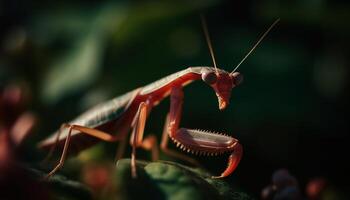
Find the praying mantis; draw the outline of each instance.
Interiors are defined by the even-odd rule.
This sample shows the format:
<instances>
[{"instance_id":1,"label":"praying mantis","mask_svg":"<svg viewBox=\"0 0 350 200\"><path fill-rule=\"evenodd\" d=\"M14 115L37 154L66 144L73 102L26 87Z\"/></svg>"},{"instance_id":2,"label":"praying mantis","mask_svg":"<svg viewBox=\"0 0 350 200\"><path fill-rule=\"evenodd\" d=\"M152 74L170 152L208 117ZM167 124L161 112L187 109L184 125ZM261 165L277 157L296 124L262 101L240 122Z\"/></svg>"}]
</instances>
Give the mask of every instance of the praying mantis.
<instances>
[{"instance_id":1,"label":"praying mantis","mask_svg":"<svg viewBox=\"0 0 350 200\"><path fill-rule=\"evenodd\" d=\"M132 146L131 161L131 176L137 178L136 163L136 148L142 148L146 150L152 151L152 159L157 160L159 151L157 145L157 140L155 135L149 135L144 138L144 130L147 119L153 107L157 106L161 101L170 95L170 110L166 117L160 149L166 154L185 160L192 163L196 163L196 161L190 157L175 151L168 148L168 144L169 138L180 148L188 152L197 154L214 155L231 152L226 169L219 176L212 176L212 178L221 178L229 176L237 167L242 157L243 149L238 140L228 135L195 129L180 128L180 123L182 112L184 94L182 88L194 81L201 80L212 88L216 94L220 110L225 109L229 103L232 89L241 84L243 76L236 70L253 51L274 26L278 23L279 19L274 22L260 38L232 72L228 72L217 67L217 66L206 23L202 16L202 24L214 67L207 67L201 66L188 68L172 74L145 86L140 87L125 94L108 101L100 104L87 111L68 123L64 123L59 130L46 139L40 142L38 146L43 149L51 148L49 155L59 145L64 147L58 164L48 173L47 178L56 173L64 164L69 148L79 151L89 146L97 141L96 139L108 142L115 142L119 141L124 145L120 145L122 149L125 145L130 128L131 130L130 145ZM108 133L111 132L118 133L114 135Z\"/></svg>"}]
</instances>

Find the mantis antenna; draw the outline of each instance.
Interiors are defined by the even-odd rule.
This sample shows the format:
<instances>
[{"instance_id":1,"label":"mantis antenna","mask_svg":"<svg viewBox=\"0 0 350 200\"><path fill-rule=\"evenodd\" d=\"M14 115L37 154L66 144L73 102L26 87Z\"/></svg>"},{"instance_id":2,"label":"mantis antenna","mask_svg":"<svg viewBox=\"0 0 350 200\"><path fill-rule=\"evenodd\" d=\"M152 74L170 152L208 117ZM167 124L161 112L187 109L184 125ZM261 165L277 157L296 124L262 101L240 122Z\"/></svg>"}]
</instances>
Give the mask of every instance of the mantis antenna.
<instances>
[{"instance_id":1,"label":"mantis antenna","mask_svg":"<svg viewBox=\"0 0 350 200\"><path fill-rule=\"evenodd\" d=\"M257 42L245 56L240 62L234 69L230 74L234 73L239 67L246 59L255 49L264 38L270 31L280 20L279 17L268 29L260 38Z\"/></svg>"},{"instance_id":2,"label":"mantis antenna","mask_svg":"<svg viewBox=\"0 0 350 200\"><path fill-rule=\"evenodd\" d=\"M200 15L202 24L202 28L203 28L206 40L209 48L210 54L212 58L212 59L216 72L217 76L219 73L218 74L218 69L217 67L215 58L213 50L210 39L209 33L207 27L206 21L203 15Z\"/></svg>"}]
</instances>

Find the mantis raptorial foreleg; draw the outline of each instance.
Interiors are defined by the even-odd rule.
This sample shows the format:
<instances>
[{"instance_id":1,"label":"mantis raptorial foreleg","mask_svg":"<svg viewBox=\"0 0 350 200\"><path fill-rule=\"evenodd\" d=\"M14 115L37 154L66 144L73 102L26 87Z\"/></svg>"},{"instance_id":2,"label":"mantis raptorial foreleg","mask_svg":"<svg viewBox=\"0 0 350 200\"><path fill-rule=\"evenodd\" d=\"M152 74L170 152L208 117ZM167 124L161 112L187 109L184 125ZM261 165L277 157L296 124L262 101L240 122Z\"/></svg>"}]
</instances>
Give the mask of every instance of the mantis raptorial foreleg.
<instances>
[{"instance_id":1,"label":"mantis raptorial foreleg","mask_svg":"<svg viewBox=\"0 0 350 200\"><path fill-rule=\"evenodd\" d=\"M165 121L164 128L162 135L162 140L160 146L162 151L166 154L171 157L174 157L178 159L186 161L196 166L201 166L198 161L190 157L180 153L174 150L168 148L169 136L168 132L169 120L169 115L168 113Z\"/></svg>"},{"instance_id":2,"label":"mantis raptorial foreleg","mask_svg":"<svg viewBox=\"0 0 350 200\"><path fill-rule=\"evenodd\" d=\"M224 172L219 176L213 176L213 178L221 178L227 176L235 170L239 163L241 159L243 150L241 145L239 144L237 140L227 135L221 134L217 134L207 131L182 128L179 129L179 125L181 117L182 112L183 96L183 92L181 87L173 87L171 91L171 104L170 109L168 130L169 136L180 148L188 152L199 154L215 155L223 153L228 151L232 152L229 157L228 166Z\"/></svg>"}]
</instances>

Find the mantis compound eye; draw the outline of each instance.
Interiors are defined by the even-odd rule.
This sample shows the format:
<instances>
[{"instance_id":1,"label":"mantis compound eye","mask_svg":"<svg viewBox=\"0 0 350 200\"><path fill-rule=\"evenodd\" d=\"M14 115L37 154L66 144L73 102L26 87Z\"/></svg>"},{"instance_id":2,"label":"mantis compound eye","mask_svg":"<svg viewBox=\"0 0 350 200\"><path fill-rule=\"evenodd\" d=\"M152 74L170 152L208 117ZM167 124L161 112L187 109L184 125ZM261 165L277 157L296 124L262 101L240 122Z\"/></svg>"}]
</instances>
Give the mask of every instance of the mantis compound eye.
<instances>
[{"instance_id":1,"label":"mantis compound eye","mask_svg":"<svg viewBox=\"0 0 350 200\"><path fill-rule=\"evenodd\" d=\"M236 85L236 86L241 84L243 81L243 75L238 72L234 72L231 76L232 76L234 85Z\"/></svg>"},{"instance_id":2,"label":"mantis compound eye","mask_svg":"<svg viewBox=\"0 0 350 200\"><path fill-rule=\"evenodd\" d=\"M207 73L203 73L202 76L202 80L206 83L210 85L215 84L217 81L217 74L216 76L215 72L205 72Z\"/></svg>"}]
</instances>

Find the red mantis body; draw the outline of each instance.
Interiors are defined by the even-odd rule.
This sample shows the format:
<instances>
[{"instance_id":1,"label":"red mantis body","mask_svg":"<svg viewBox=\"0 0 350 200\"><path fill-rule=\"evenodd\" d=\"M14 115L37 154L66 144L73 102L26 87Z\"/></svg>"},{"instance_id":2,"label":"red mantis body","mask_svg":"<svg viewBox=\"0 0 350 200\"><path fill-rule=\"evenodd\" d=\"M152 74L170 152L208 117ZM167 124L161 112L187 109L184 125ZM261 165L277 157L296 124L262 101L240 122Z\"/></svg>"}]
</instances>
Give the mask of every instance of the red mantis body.
<instances>
[{"instance_id":1,"label":"red mantis body","mask_svg":"<svg viewBox=\"0 0 350 200\"><path fill-rule=\"evenodd\" d=\"M222 174L216 177L225 177L231 174L237 168L242 156L242 148L237 139L227 135L212 133L207 131L179 128L182 110L183 98L183 93L182 88L195 80L202 80L214 90L217 96L220 110L225 109L229 102L231 94L231 90L242 82L242 75L238 72L232 72L230 73L216 67L215 59L213 58L215 67L191 67L168 76L148 85L141 87L121 96L97 106L89 110L74 120L62 126L61 130L58 131L50 137L39 144L42 148L55 146L58 144L64 145L63 152L59 164L50 172L48 176L54 174L63 164L67 154L68 148L76 147L80 149L88 146L82 144L82 140L89 138L89 143L93 137L109 142L120 141L125 141L128 131L132 129L130 144L133 148L131 159L132 171L132 176L136 176L135 156L137 147L141 147L147 150L152 150L153 154L153 159L157 157L156 139L154 135L150 135L143 140L144 129L147 117L153 107L157 105L165 98L170 96L170 109L166 121L161 144L161 148L165 153L193 162L191 158L180 154L167 148L168 137L172 139L181 149L194 153L214 155L226 152L232 152L228 161L228 166ZM256 46L277 21L270 28L261 38L255 46ZM212 49L209 42L208 42L211 53L213 57ZM107 132L115 132L117 135L108 134ZM207 39L209 41L209 37L205 27ZM67 128L65 132L62 128ZM249 55L249 52L243 60ZM91 137L85 137L90 134Z\"/></svg>"},{"instance_id":2,"label":"red mantis body","mask_svg":"<svg viewBox=\"0 0 350 200\"><path fill-rule=\"evenodd\" d=\"M152 108L169 95L171 96L171 104L168 122L166 128L170 138L184 149L198 153L209 154L216 154L230 151L235 152L230 157L229 167L221 176L227 176L234 170L240 160L242 153L242 149L237 140L229 136L221 135L198 130L179 129L183 94L182 87L195 80L202 79L209 84L215 91L218 97L220 109L224 109L228 104L232 88L239 84L241 80L238 72L231 74L222 70L218 70L219 76L216 77L215 68L207 67L191 67L168 76L160 80L141 88L139 88L120 97L113 99L86 112L79 117L72 121L66 126L76 131L70 132L62 132L59 141L64 141L70 133L70 140L74 145L74 141L80 141L78 138L84 133L91 135L106 141L116 141L125 137L131 127L134 129L131 143L133 147L144 146L153 146L156 144L149 144L151 140L142 141L144 125L148 114ZM55 144L58 132L56 134L40 143L40 147L47 147ZM114 136L100 132L115 132L120 134ZM121 107L124 111L119 115ZM98 116L95 112L98 111Z\"/></svg>"}]
</instances>

